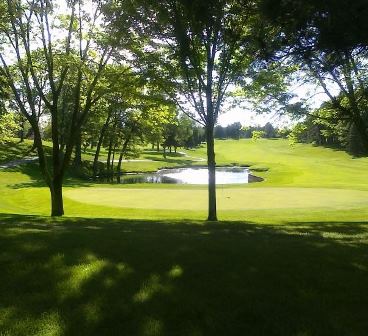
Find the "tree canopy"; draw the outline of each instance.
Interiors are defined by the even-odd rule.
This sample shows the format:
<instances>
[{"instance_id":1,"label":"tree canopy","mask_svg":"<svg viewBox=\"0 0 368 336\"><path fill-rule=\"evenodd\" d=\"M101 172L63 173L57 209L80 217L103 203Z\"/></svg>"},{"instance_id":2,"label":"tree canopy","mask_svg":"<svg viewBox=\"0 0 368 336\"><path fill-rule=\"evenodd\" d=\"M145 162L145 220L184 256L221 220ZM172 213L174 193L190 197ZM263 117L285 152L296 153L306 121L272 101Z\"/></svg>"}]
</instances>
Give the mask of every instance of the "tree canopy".
<instances>
[{"instance_id":1,"label":"tree canopy","mask_svg":"<svg viewBox=\"0 0 368 336\"><path fill-rule=\"evenodd\" d=\"M207 158L209 173L209 207L208 220L217 220L216 206L214 128L225 99L231 85L236 84L256 59L258 46L255 34L258 22L257 17L257 6L255 2L246 0L240 1L216 0L206 1L168 0L157 2L137 0L128 3L109 1L106 10L113 31L120 33L129 27L133 43L137 48L131 51L137 63L146 67L147 75L151 80L160 82L168 97L186 114L204 126L206 130Z\"/></svg>"},{"instance_id":2,"label":"tree canopy","mask_svg":"<svg viewBox=\"0 0 368 336\"><path fill-rule=\"evenodd\" d=\"M368 150L368 128L366 111L367 95L367 63L368 41L366 32L368 24L365 18L368 12L368 2L361 0L352 2L345 0L334 1L330 0L301 2L294 0L280 0L274 1L264 0L261 7L266 21L273 27L274 31L273 41L269 49L272 60L285 61L294 65L296 70L300 71L300 81L308 80L320 87L338 114L334 116L342 121L347 120L354 125L364 147Z\"/></svg>"}]
</instances>

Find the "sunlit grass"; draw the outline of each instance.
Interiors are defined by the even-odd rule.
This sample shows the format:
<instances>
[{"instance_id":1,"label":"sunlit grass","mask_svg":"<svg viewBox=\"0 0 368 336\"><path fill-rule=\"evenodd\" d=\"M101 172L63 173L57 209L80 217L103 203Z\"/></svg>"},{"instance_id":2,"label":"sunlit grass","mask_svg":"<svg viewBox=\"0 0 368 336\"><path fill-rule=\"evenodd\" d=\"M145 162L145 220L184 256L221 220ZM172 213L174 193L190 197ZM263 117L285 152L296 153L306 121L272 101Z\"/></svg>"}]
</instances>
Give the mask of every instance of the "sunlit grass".
<instances>
[{"instance_id":1,"label":"sunlit grass","mask_svg":"<svg viewBox=\"0 0 368 336\"><path fill-rule=\"evenodd\" d=\"M250 140L230 141L216 141L217 165L250 165L255 174L264 178L265 182L242 185L219 186L217 189L219 218L226 219L243 219L272 221L284 217L296 219L307 216L315 218L326 217L338 219L342 217L360 221L367 212L368 170L368 158L353 158L343 152L309 145L299 145L290 146L286 140L260 140L256 142ZM64 190L66 215L74 216L139 218L173 218L202 219L206 217L207 199L206 186L144 184L134 185L103 184L67 178ZM50 206L49 191L45 186L36 164L31 164L15 169L0 171L0 189L1 195L0 212L25 214L48 215ZM150 151L142 153L139 159L156 161L136 161L124 163L124 170L148 171L167 166L182 165L187 157L174 153L165 161L160 153ZM198 159L205 157L205 146L198 149L185 151L193 161L188 163L196 165Z\"/></svg>"},{"instance_id":2,"label":"sunlit grass","mask_svg":"<svg viewBox=\"0 0 368 336\"><path fill-rule=\"evenodd\" d=\"M238 210L291 209L325 208L344 209L350 209L356 207L363 207L368 206L368 191L352 190L347 189L297 188L281 188L235 189L227 188L218 191L217 195L218 207L219 211L234 210ZM88 187L83 189L69 189L65 191L65 196L72 200L90 204L105 206L112 206L130 208L172 210L203 210L206 208L207 196L207 190L162 189L155 191L161 195L159 198L153 196L153 191L150 189L143 189L127 188L123 189L111 188L99 188L96 193L92 193Z\"/></svg>"}]
</instances>

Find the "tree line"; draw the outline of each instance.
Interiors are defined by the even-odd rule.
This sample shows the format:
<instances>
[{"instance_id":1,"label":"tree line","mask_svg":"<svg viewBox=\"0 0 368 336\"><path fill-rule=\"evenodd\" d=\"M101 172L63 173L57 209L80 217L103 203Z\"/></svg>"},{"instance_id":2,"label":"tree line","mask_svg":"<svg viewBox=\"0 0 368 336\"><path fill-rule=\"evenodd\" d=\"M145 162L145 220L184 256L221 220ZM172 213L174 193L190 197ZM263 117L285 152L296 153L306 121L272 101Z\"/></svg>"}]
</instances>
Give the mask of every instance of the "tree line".
<instances>
[{"instance_id":1,"label":"tree line","mask_svg":"<svg viewBox=\"0 0 368 336\"><path fill-rule=\"evenodd\" d=\"M244 126L239 122L235 122L226 126L216 125L214 131L214 137L217 139L233 139L237 140L242 139L253 138L257 136L256 134L260 135L260 137L269 139L272 138L287 138L291 131L288 127L274 127L271 122L267 122L264 126Z\"/></svg>"},{"instance_id":2,"label":"tree line","mask_svg":"<svg viewBox=\"0 0 368 336\"><path fill-rule=\"evenodd\" d=\"M321 106L306 117L305 120L299 122L292 128L289 136L292 142L309 143L319 146L334 148L346 151L353 156L368 156L368 148L364 146L364 144L360 136L359 131L354 123L348 118L340 118L338 109L337 111L331 102L324 102ZM363 117L366 121L366 116Z\"/></svg>"}]
</instances>

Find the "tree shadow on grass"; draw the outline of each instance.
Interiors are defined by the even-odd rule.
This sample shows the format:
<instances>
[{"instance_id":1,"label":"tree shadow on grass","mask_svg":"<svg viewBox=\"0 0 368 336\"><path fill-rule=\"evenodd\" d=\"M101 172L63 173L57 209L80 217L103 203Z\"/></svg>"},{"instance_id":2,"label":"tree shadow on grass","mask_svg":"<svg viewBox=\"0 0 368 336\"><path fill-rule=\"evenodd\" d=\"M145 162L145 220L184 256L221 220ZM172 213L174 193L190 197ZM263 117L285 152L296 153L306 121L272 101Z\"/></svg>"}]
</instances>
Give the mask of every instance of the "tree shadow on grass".
<instances>
[{"instance_id":1,"label":"tree shadow on grass","mask_svg":"<svg viewBox=\"0 0 368 336\"><path fill-rule=\"evenodd\" d=\"M368 309L368 224L364 222L350 223L325 222L277 225L262 225L240 222L151 221L67 218L56 220L45 217L10 215L0 215L0 267L2 271L0 291L0 331L14 335L32 335L46 332L64 335L365 335L368 328L366 313Z\"/></svg>"},{"instance_id":2,"label":"tree shadow on grass","mask_svg":"<svg viewBox=\"0 0 368 336\"><path fill-rule=\"evenodd\" d=\"M1 171L10 172L17 172L21 173L30 177L31 181L12 184L7 185L8 188L14 189L31 188L29 187L38 188L47 187L47 186L37 163L30 163L4 169ZM81 180L71 177L69 173L66 177L63 184L64 187L87 187L91 186L91 181Z\"/></svg>"},{"instance_id":3,"label":"tree shadow on grass","mask_svg":"<svg viewBox=\"0 0 368 336\"><path fill-rule=\"evenodd\" d=\"M15 144L16 143L7 143L3 144L0 144L0 164L19 159L21 159L25 156L30 154L30 150L32 149L32 145L29 143L22 143L24 144L19 143Z\"/></svg>"},{"instance_id":4,"label":"tree shadow on grass","mask_svg":"<svg viewBox=\"0 0 368 336\"><path fill-rule=\"evenodd\" d=\"M26 163L15 167L11 167L3 169L2 171L7 172L17 172L28 176L31 180L27 182L24 182L15 184L11 184L7 185L7 187L17 189L21 188L34 187L45 187L46 185L43 178L39 168L38 163Z\"/></svg>"},{"instance_id":5,"label":"tree shadow on grass","mask_svg":"<svg viewBox=\"0 0 368 336\"><path fill-rule=\"evenodd\" d=\"M163 157L164 152L162 151L149 150L145 150L142 152L142 156L145 158L149 159L153 157ZM179 152L171 152L167 151L166 154L167 157L185 157L186 155L185 153Z\"/></svg>"},{"instance_id":6,"label":"tree shadow on grass","mask_svg":"<svg viewBox=\"0 0 368 336\"><path fill-rule=\"evenodd\" d=\"M171 163L180 164L178 165L186 166L194 164L199 164L197 163L202 161L187 159L181 159L167 158L169 157L163 158L163 157L161 158L152 158L152 161L157 162Z\"/></svg>"}]
</instances>

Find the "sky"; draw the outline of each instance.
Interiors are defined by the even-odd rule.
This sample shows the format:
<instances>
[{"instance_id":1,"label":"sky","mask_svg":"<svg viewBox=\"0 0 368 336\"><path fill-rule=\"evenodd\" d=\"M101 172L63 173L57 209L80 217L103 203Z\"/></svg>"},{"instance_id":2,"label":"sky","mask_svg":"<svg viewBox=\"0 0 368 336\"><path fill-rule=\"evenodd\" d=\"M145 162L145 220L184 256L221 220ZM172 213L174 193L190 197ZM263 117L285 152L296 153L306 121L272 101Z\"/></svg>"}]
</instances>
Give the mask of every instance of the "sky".
<instances>
[{"instance_id":1,"label":"sky","mask_svg":"<svg viewBox=\"0 0 368 336\"><path fill-rule=\"evenodd\" d=\"M226 126L235 122L240 122L244 126L262 126L268 122L274 125L279 127L286 126L290 126L292 123L291 119L285 116L281 116L276 114L271 113L267 114L257 114L250 108L240 107L232 108L220 114L218 120L218 124L222 126Z\"/></svg>"},{"instance_id":2,"label":"sky","mask_svg":"<svg viewBox=\"0 0 368 336\"><path fill-rule=\"evenodd\" d=\"M244 126L263 126L268 122L277 127L289 127L297 122L284 115L282 116L276 113L270 113L256 114L250 105L244 104L241 106L230 108L225 107L223 112L218 119L218 124L222 126L226 126L235 122L239 122ZM295 84L290 88L290 92L294 93L295 97L292 102L296 102L302 99L308 99L309 106L312 108L317 108L325 101L329 99L327 95L323 92L322 92L320 87L309 84Z\"/></svg>"}]
</instances>

